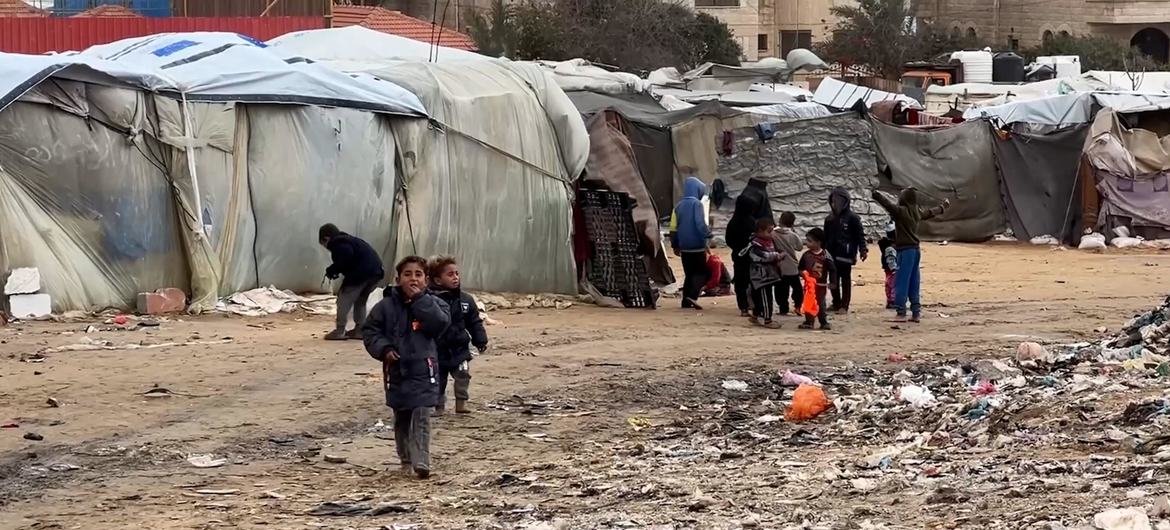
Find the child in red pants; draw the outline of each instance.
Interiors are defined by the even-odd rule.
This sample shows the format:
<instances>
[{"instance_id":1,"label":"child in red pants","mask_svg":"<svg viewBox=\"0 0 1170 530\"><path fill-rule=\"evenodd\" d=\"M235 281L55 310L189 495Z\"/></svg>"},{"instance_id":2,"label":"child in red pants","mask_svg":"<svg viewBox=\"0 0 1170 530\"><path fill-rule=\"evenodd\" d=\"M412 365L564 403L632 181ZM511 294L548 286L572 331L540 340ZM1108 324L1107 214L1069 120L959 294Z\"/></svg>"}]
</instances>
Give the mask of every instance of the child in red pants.
<instances>
[{"instance_id":1,"label":"child in red pants","mask_svg":"<svg viewBox=\"0 0 1170 530\"><path fill-rule=\"evenodd\" d=\"M887 304L886 309L895 309L894 298L894 292L895 278L898 267L897 262L897 252L893 244L893 226L887 228L886 236L879 240L878 244L881 251L881 261L885 277L885 288Z\"/></svg>"}]
</instances>

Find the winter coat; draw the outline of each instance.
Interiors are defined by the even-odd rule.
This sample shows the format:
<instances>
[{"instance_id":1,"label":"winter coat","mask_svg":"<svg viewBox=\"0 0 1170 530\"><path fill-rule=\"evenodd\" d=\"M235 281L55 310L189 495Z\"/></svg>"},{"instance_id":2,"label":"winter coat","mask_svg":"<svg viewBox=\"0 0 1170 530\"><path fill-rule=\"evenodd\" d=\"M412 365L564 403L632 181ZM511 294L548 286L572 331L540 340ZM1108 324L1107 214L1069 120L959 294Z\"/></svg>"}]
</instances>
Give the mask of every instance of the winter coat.
<instances>
[{"instance_id":1,"label":"winter coat","mask_svg":"<svg viewBox=\"0 0 1170 530\"><path fill-rule=\"evenodd\" d=\"M816 280L817 287L825 287L829 285L831 279L835 277L837 272L835 261L830 253L822 249L820 252L806 251L802 256L800 262L800 269L802 272L809 272Z\"/></svg>"},{"instance_id":2,"label":"winter coat","mask_svg":"<svg viewBox=\"0 0 1170 530\"><path fill-rule=\"evenodd\" d=\"M759 238L753 238L750 244L739 252L739 256L744 259L750 259L751 263L750 273L752 289L758 289L781 282L781 273L779 263L782 256L771 243L771 239L763 240Z\"/></svg>"},{"instance_id":3,"label":"winter coat","mask_svg":"<svg viewBox=\"0 0 1170 530\"><path fill-rule=\"evenodd\" d=\"M872 196L892 217L895 225L894 246L896 250L919 248L920 242L918 230L921 221L928 220L945 212L944 206L940 205L934 208L924 209L918 205L917 192L914 188L907 188L901 192L896 203L880 191L874 190Z\"/></svg>"},{"instance_id":4,"label":"winter coat","mask_svg":"<svg viewBox=\"0 0 1170 530\"><path fill-rule=\"evenodd\" d=\"M438 364L436 341L448 327L450 320L448 306L436 296L426 293L409 302L399 287L388 287L382 300L375 306L362 327L363 342L370 356L382 362L386 405L396 410L401 410L435 406L439 399ZM400 360L388 361L385 354L391 350L397 352Z\"/></svg>"},{"instance_id":5,"label":"winter coat","mask_svg":"<svg viewBox=\"0 0 1170 530\"><path fill-rule=\"evenodd\" d=\"M671 234L671 242L674 249L684 252L704 252L708 249L709 241L712 236L706 218L702 200L706 193L706 185L696 177L689 177L685 180L683 197L677 204L674 213L674 224Z\"/></svg>"},{"instance_id":6,"label":"winter coat","mask_svg":"<svg viewBox=\"0 0 1170 530\"><path fill-rule=\"evenodd\" d=\"M773 233L773 238L776 251L781 253L780 269L783 276L799 276L799 271L798 265L799 261L799 252L803 248L803 244L800 238L791 228L782 227L776 229Z\"/></svg>"},{"instance_id":7,"label":"winter coat","mask_svg":"<svg viewBox=\"0 0 1170 530\"><path fill-rule=\"evenodd\" d=\"M326 276L334 280L339 276L345 277L342 286L352 286L364 284L372 280L381 280L385 274L381 260L378 254L368 243L361 239L343 232L329 240L325 247L331 252L332 263L326 270Z\"/></svg>"},{"instance_id":8,"label":"winter coat","mask_svg":"<svg viewBox=\"0 0 1170 530\"><path fill-rule=\"evenodd\" d=\"M851 198L846 188L838 187L831 191L829 199L831 211L824 223L825 240L824 245L826 250L839 262L849 264L855 264L859 253L863 256L867 256L867 249L864 230L860 217L850 209Z\"/></svg>"},{"instance_id":9,"label":"winter coat","mask_svg":"<svg viewBox=\"0 0 1170 530\"><path fill-rule=\"evenodd\" d=\"M440 337L436 339L437 350L440 367L450 370L458 367L461 363L472 360L469 344L481 351L487 348L488 340L483 320L474 297L457 289L447 290L437 289L432 292L449 307L450 324Z\"/></svg>"},{"instance_id":10,"label":"winter coat","mask_svg":"<svg viewBox=\"0 0 1170 530\"><path fill-rule=\"evenodd\" d=\"M756 230L756 224L759 219L767 218L774 221L774 215L766 187L766 182L752 177L736 199L734 212L727 225L726 242L737 256L738 251L748 246Z\"/></svg>"}]
</instances>

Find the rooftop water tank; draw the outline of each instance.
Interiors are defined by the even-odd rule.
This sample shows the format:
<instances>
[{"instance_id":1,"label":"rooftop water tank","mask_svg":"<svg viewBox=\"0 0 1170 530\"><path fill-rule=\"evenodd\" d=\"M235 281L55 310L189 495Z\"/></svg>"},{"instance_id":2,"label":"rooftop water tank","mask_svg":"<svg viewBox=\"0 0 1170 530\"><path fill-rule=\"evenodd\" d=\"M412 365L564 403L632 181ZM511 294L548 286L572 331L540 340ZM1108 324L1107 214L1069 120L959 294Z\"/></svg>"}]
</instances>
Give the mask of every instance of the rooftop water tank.
<instances>
[{"instance_id":1,"label":"rooftop water tank","mask_svg":"<svg viewBox=\"0 0 1170 530\"><path fill-rule=\"evenodd\" d=\"M997 83L1019 83L1024 81L1025 75L1025 63L1023 58L1019 55L1012 52L1002 52L994 54L993 63L993 80Z\"/></svg>"},{"instance_id":2,"label":"rooftop water tank","mask_svg":"<svg viewBox=\"0 0 1170 530\"><path fill-rule=\"evenodd\" d=\"M970 83L991 83L994 81L993 70L993 56L989 49L979 51L962 51L954 52L951 57L951 61L959 61L963 67L963 82Z\"/></svg>"}]
</instances>

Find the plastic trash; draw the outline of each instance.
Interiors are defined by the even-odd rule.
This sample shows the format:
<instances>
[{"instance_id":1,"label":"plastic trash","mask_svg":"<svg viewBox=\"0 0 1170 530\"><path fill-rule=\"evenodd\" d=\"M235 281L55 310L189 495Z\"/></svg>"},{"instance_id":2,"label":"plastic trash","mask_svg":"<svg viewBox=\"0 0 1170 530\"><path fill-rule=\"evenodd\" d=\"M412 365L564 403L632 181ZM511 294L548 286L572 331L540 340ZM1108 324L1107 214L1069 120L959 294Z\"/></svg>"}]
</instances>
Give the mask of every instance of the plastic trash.
<instances>
[{"instance_id":1,"label":"plastic trash","mask_svg":"<svg viewBox=\"0 0 1170 530\"><path fill-rule=\"evenodd\" d=\"M792 403L786 412L785 417L788 421L798 422L813 419L828 409L831 404L822 388L810 385L800 385L793 394Z\"/></svg>"},{"instance_id":2,"label":"plastic trash","mask_svg":"<svg viewBox=\"0 0 1170 530\"><path fill-rule=\"evenodd\" d=\"M937 401L935 397L930 390L925 387L913 385L907 385L899 388L898 395L899 399L906 402L915 407L923 408L934 405Z\"/></svg>"},{"instance_id":3,"label":"plastic trash","mask_svg":"<svg viewBox=\"0 0 1170 530\"><path fill-rule=\"evenodd\" d=\"M804 385L821 386L809 377L787 370L781 374L781 385L789 387L797 387Z\"/></svg>"},{"instance_id":4,"label":"plastic trash","mask_svg":"<svg viewBox=\"0 0 1170 530\"><path fill-rule=\"evenodd\" d=\"M1095 527L1101 530L1153 530L1150 521L1144 510L1137 508L1120 508L1106 511L1096 514L1093 520Z\"/></svg>"},{"instance_id":5,"label":"plastic trash","mask_svg":"<svg viewBox=\"0 0 1170 530\"><path fill-rule=\"evenodd\" d=\"M1018 345L1016 356L1017 363L1021 366L1030 367L1051 363L1052 359L1050 353L1040 344L1033 342L1023 342Z\"/></svg>"},{"instance_id":6,"label":"plastic trash","mask_svg":"<svg viewBox=\"0 0 1170 530\"><path fill-rule=\"evenodd\" d=\"M737 380L724 380L721 385L724 389L741 392L746 392L749 387L747 383L743 381Z\"/></svg>"},{"instance_id":7,"label":"plastic trash","mask_svg":"<svg viewBox=\"0 0 1170 530\"><path fill-rule=\"evenodd\" d=\"M995 384L986 380L982 380L974 387L974 394L981 397L996 394L998 390Z\"/></svg>"}]
</instances>

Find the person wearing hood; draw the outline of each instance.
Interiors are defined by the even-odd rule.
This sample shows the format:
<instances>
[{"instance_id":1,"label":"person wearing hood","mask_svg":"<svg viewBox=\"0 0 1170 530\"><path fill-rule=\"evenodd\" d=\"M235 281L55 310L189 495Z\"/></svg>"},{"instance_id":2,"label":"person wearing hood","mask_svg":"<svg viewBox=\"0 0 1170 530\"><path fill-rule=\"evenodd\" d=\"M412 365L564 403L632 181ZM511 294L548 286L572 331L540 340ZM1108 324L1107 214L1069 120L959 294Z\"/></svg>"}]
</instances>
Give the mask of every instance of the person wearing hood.
<instances>
[{"instance_id":1,"label":"person wearing hood","mask_svg":"<svg viewBox=\"0 0 1170 530\"><path fill-rule=\"evenodd\" d=\"M840 312L848 312L850 306L852 290L852 267L857 264L858 255L863 262L867 259L868 253L863 226L860 217L850 209L851 198L847 189L836 186L829 195L830 214L824 219L825 249L834 257L836 272L830 284L830 291L832 299L830 310Z\"/></svg>"},{"instance_id":2,"label":"person wearing hood","mask_svg":"<svg viewBox=\"0 0 1170 530\"><path fill-rule=\"evenodd\" d=\"M905 321L907 314L906 306L909 301L911 314L910 322L919 322L921 317L921 305L920 298L921 284L920 271L921 255L919 233L919 226L921 222L943 214L950 205L949 199L943 201L941 205L933 208L922 208L918 203L917 191L913 187L902 190L896 202L880 191L874 190L872 196L880 205L888 211L894 221L894 232L893 245L897 255L897 266L894 283L894 306L899 321Z\"/></svg>"},{"instance_id":3,"label":"person wearing hood","mask_svg":"<svg viewBox=\"0 0 1170 530\"><path fill-rule=\"evenodd\" d=\"M770 219L775 225L775 219L765 181L757 178L751 178L742 192L736 198L734 211L726 230L726 241L732 252L733 262L733 281L738 307L743 317L749 317L752 261L747 257L741 257L743 248L748 247L756 231L757 222L762 219Z\"/></svg>"},{"instance_id":4,"label":"person wearing hood","mask_svg":"<svg viewBox=\"0 0 1170 530\"><path fill-rule=\"evenodd\" d=\"M682 308L703 310L697 302L708 279L707 262L710 241L712 237L702 200L706 193L706 185L696 177L690 176L685 180L683 197L677 204L672 216L670 239L675 254L681 257L684 273Z\"/></svg>"},{"instance_id":5,"label":"person wearing hood","mask_svg":"<svg viewBox=\"0 0 1170 530\"><path fill-rule=\"evenodd\" d=\"M343 277L342 284L337 296L336 328L325 336L325 340L360 340L362 336L361 331L367 312L368 298L385 275L382 262L376 251L364 240L341 231L334 224L324 224L319 229L319 243L331 253L332 262L325 272L325 276L332 280ZM346 331L347 322L351 311L355 326L353 330Z\"/></svg>"},{"instance_id":6,"label":"person wearing hood","mask_svg":"<svg viewBox=\"0 0 1170 530\"><path fill-rule=\"evenodd\" d=\"M468 405L471 376L470 365L474 355L468 346L474 346L480 355L487 349L488 339L483 320L474 296L461 290L460 268L454 257L442 256L431 259L428 269L432 293L448 306L450 324L446 330L436 341L439 370L439 396L434 415L443 415L446 409L446 390L449 380L454 380L455 412L459 414L471 413Z\"/></svg>"}]
</instances>

